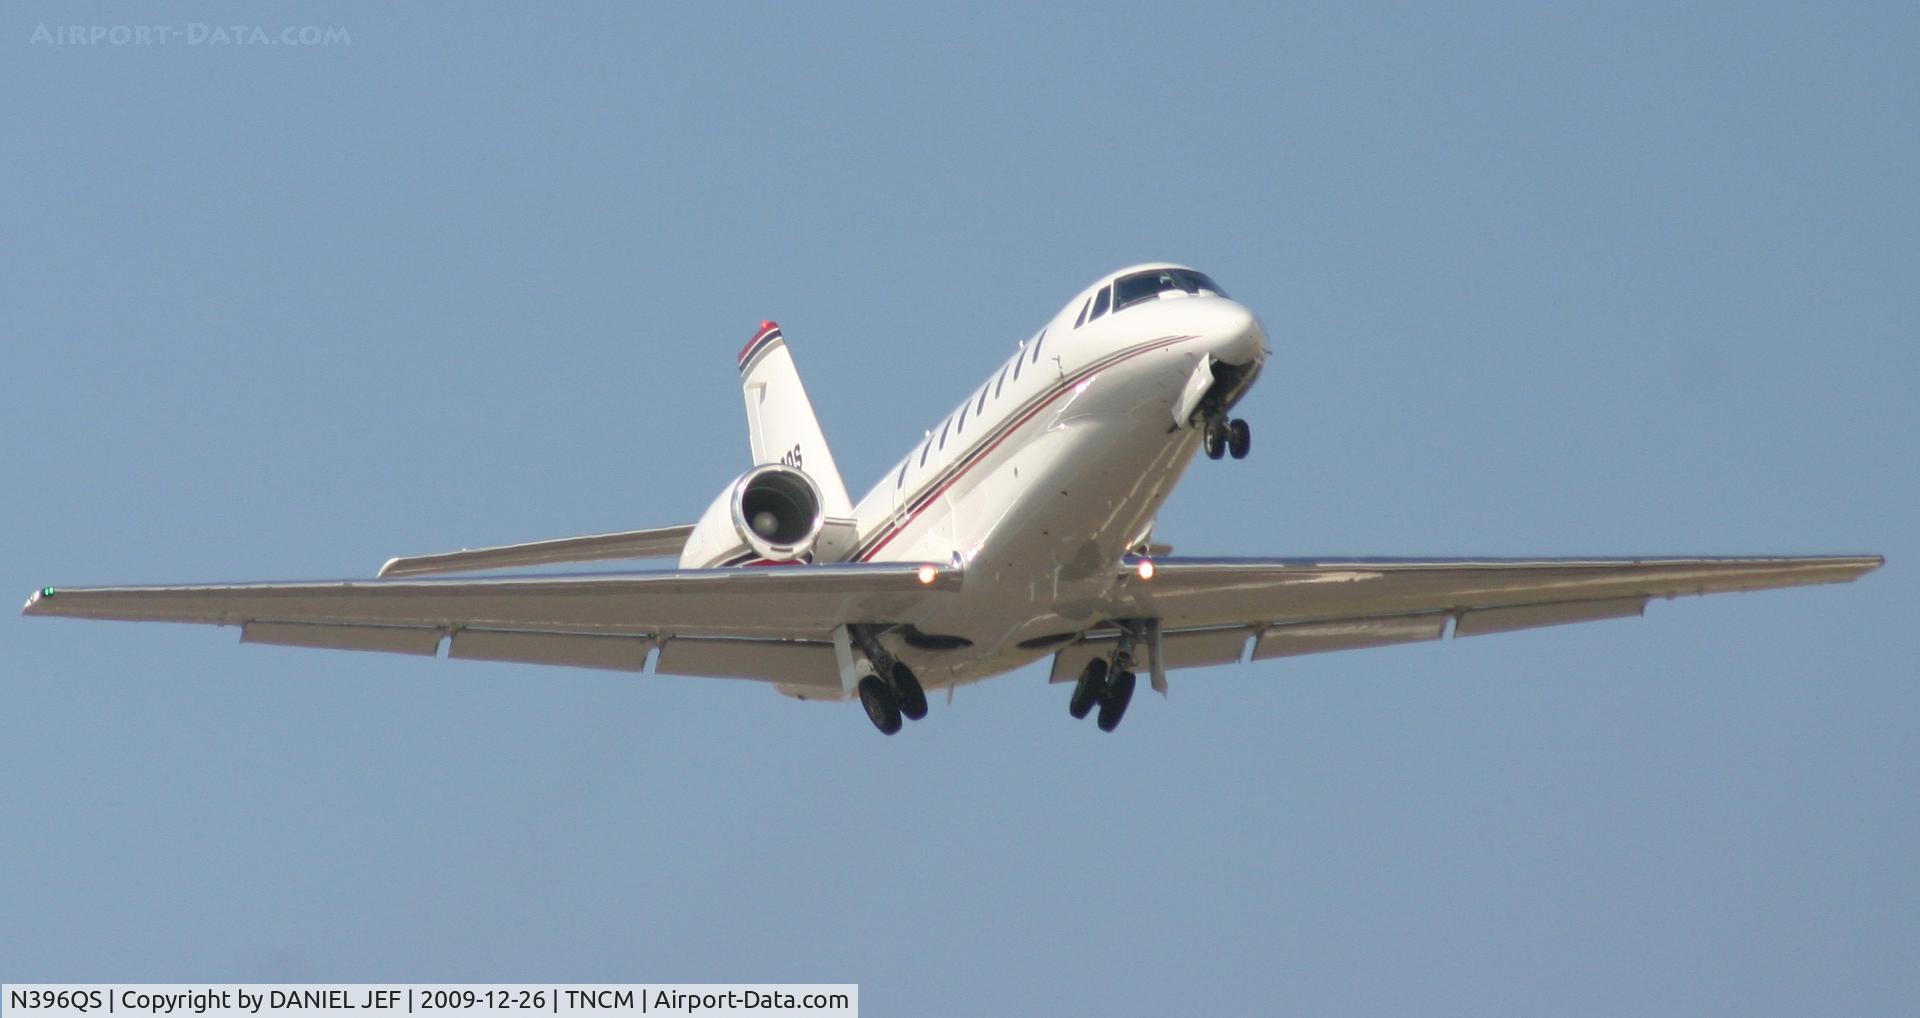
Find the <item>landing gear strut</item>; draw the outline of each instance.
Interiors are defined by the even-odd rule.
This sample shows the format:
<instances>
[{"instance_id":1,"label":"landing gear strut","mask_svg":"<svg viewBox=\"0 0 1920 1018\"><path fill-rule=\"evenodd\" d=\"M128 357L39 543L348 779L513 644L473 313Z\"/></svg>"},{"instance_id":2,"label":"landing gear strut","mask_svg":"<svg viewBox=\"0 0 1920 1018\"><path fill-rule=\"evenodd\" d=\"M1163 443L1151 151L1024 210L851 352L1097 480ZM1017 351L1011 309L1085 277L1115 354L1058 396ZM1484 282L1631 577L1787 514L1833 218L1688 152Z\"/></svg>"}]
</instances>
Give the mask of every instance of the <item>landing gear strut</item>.
<instances>
[{"instance_id":1,"label":"landing gear strut","mask_svg":"<svg viewBox=\"0 0 1920 1018\"><path fill-rule=\"evenodd\" d=\"M928 703L923 687L912 670L905 664L892 656L867 626L849 627L849 635L876 672L861 679L856 689L869 718L882 734L893 735L902 728L902 719L915 721L923 719L928 714Z\"/></svg>"}]
</instances>

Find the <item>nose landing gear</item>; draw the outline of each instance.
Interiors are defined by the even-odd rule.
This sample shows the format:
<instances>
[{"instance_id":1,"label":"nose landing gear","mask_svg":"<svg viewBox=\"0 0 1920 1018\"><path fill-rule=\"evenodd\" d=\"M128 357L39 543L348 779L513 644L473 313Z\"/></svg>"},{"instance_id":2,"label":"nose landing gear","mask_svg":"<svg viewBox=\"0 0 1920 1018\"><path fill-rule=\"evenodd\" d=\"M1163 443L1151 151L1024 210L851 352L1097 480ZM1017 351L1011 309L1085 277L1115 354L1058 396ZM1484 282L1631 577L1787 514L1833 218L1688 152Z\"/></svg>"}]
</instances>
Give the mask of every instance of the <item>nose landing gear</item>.
<instances>
[{"instance_id":1,"label":"nose landing gear","mask_svg":"<svg viewBox=\"0 0 1920 1018\"><path fill-rule=\"evenodd\" d=\"M1250 425L1243 419L1228 419L1222 414L1207 420L1203 437L1205 452L1210 459L1218 460L1229 454L1235 459L1244 459L1250 450L1251 436Z\"/></svg>"}]
</instances>

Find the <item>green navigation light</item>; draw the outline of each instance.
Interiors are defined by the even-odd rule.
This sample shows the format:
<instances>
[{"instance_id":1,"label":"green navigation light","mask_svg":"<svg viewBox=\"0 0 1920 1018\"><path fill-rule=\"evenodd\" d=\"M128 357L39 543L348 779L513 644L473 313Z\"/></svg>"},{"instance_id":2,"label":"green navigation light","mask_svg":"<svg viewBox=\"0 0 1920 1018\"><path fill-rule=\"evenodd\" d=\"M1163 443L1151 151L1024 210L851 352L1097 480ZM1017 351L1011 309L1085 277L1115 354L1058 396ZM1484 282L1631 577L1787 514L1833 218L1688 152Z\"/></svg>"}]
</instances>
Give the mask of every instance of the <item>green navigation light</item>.
<instances>
[{"instance_id":1,"label":"green navigation light","mask_svg":"<svg viewBox=\"0 0 1920 1018\"><path fill-rule=\"evenodd\" d=\"M43 597L51 598L55 595L56 591L54 587L48 586L41 591Z\"/></svg>"}]
</instances>

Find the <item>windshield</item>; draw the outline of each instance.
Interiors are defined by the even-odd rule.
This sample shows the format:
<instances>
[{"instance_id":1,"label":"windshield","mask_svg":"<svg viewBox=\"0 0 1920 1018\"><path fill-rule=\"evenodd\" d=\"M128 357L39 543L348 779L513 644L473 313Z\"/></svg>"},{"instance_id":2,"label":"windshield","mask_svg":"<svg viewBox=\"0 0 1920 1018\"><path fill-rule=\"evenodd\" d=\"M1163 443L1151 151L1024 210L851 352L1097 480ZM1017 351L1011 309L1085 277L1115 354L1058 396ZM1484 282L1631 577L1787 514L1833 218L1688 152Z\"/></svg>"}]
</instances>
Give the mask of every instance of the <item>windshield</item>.
<instances>
[{"instance_id":1,"label":"windshield","mask_svg":"<svg viewBox=\"0 0 1920 1018\"><path fill-rule=\"evenodd\" d=\"M1158 269L1139 272L1120 277L1114 283L1113 307L1116 311L1156 297L1163 292L1179 291L1189 294L1205 292L1222 297L1228 296L1212 279L1203 273L1186 269Z\"/></svg>"}]
</instances>

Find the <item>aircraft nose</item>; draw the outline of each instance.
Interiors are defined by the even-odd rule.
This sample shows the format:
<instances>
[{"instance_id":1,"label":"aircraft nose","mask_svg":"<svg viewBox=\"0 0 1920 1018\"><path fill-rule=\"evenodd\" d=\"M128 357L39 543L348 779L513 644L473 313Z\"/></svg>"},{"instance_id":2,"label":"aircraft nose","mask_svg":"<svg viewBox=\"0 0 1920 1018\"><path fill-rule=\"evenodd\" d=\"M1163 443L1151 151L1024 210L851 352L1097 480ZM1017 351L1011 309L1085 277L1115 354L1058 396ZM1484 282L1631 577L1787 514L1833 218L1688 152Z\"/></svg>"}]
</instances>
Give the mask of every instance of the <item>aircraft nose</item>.
<instances>
[{"instance_id":1,"label":"aircraft nose","mask_svg":"<svg viewBox=\"0 0 1920 1018\"><path fill-rule=\"evenodd\" d=\"M1245 306L1225 298L1203 302L1207 307L1195 331L1199 333L1213 357L1228 364L1243 365L1263 358L1266 350L1266 335L1257 318Z\"/></svg>"}]
</instances>

